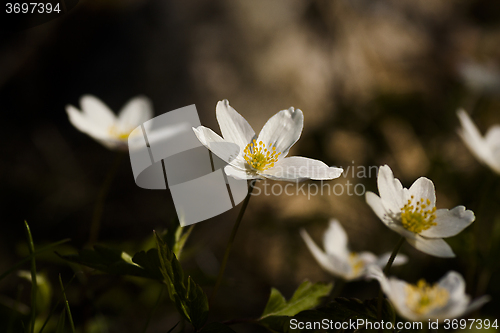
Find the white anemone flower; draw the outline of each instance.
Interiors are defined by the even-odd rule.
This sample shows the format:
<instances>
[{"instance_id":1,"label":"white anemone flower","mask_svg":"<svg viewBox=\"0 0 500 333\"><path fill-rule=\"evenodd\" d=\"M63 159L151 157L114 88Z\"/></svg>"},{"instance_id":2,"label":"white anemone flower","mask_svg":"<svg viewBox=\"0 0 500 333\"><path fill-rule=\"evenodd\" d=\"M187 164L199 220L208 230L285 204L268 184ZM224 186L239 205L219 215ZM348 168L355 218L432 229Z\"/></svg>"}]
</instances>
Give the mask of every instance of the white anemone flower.
<instances>
[{"instance_id":1,"label":"white anemone flower","mask_svg":"<svg viewBox=\"0 0 500 333\"><path fill-rule=\"evenodd\" d=\"M225 100L218 102L216 109L216 116L222 133L222 137L210 129L202 126L193 129L200 142L218 156L229 164L225 168L226 174L237 179L261 179L265 178L290 181L309 179L318 180L328 180L338 178L342 172L342 168L330 167L321 161L303 157L286 157L291 147L300 137L303 126L303 114L301 110L292 108L280 111L267 121L258 136L244 118Z\"/></svg>"},{"instance_id":2,"label":"white anemone flower","mask_svg":"<svg viewBox=\"0 0 500 333\"><path fill-rule=\"evenodd\" d=\"M455 257L451 248L442 238L455 236L472 223L475 219L474 213L463 206L458 206L450 210L446 209L436 209L435 204L436 200L433 182L427 178L421 177L415 181L409 189L403 188L400 181L394 177L390 166L384 165L379 170L377 181L380 197L371 192L366 192L366 201L384 224L394 231L405 237L409 244L422 252L439 257Z\"/></svg>"},{"instance_id":3,"label":"white anemone flower","mask_svg":"<svg viewBox=\"0 0 500 333\"><path fill-rule=\"evenodd\" d=\"M500 174L500 125L494 125L487 131L485 136L483 137L467 113L462 109L456 111L462 126L458 131L459 134L472 153L479 161L485 164L495 172Z\"/></svg>"},{"instance_id":4,"label":"white anemone flower","mask_svg":"<svg viewBox=\"0 0 500 333\"><path fill-rule=\"evenodd\" d=\"M370 252L362 252L358 253L350 251L348 244L348 238L346 232L337 219L331 219L323 237L323 242L325 251L321 250L303 228L300 232L301 235L312 254L321 267L333 275L341 278L347 281L358 279L364 277L367 271L367 267L371 265L376 265L381 267L385 266L389 259L391 253L386 253L378 257ZM403 255L398 255L395 260L393 265L401 265L407 262L407 257Z\"/></svg>"},{"instance_id":5,"label":"white anemone flower","mask_svg":"<svg viewBox=\"0 0 500 333\"><path fill-rule=\"evenodd\" d=\"M109 149L126 150L129 134L138 126L150 119L153 115L151 103L148 98L141 96L131 99L122 109L117 116L100 100L94 96L90 95L83 95L80 100L81 111L69 104L66 109L70 122L79 130L87 134L102 144Z\"/></svg>"},{"instance_id":6,"label":"white anemone flower","mask_svg":"<svg viewBox=\"0 0 500 333\"><path fill-rule=\"evenodd\" d=\"M469 295L465 294L465 282L462 276L458 273L454 271L450 271L436 283L431 285L422 279L415 284L411 284L393 277L387 278L379 267L372 266L368 270L368 277L374 278L378 280L382 289L395 308L399 315L411 321L441 320L458 318L479 308L491 299L489 296L483 296L471 302Z\"/></svg>"}]
</instances>

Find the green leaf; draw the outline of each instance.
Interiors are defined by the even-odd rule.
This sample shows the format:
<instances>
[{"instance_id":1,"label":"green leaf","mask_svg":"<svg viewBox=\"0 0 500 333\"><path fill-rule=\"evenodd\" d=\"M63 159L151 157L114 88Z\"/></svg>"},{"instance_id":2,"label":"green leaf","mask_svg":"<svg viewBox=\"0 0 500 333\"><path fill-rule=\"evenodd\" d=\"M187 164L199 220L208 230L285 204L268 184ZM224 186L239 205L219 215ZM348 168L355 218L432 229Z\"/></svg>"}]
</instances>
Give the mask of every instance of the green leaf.
<instances>
[{"instance_id":1,"label":"green leaf","mask_svg":"<svg viewBox=\"0 0 500 333\"><path fill-rule=\"evenodd\" d=\"M109 274L126 275L162 280L163 278L159 268L159 261L156 249L152 249L147 252L143 251L136 253L132 258L125 252L108 248L100 245L95 245L93 250L89 249L80 250L78 254L64 255L58 254L60 257L71 262L90 267Z\"/></svg>"},{"instance_id":2,"label":"green leaf","mask_svg":"<svg viewBox=\"0 0 500 333\"><path fill-rule=\"evenodd\" d=\"M162 274L160 270L160 262L157 249L151 249L147 251L141 251L137 253L133 256L132 261L147 271L149 276L154 279L163 280Z\"/></svg>"},{"instance_id":3,"label":"green leaf","mask_svg":"<svg viewBox=\"0 0 500 333\"><path fill-rule=\"evenodd\" d=\"M316 306L320 303L320 299L330 294L333 286L330 282L329 284L323 283L312 283L309 281L304 281L295 292L290 300L287 302L281 293L276 289L272 288L270 296L260 320L270 316L293 316L301 311L310 309Z\"/></svg>"},{"instance_id":4,"label":"green leaf","mask_svg":"<svg viewBox=\"0 0 500 333\"><path fill-rule=\"evenodd\" d=\"M280 333L288 333L301 331L297 329L294 330L290 328L290 320L295 319L299 322L320 322L325 319L334 322L346 322L350 320L356 321L357 319L361 319L373 322L378 321L377 314L377 298L365 301L361 301L353 298L336 298L333 302L313 310L305 310L293 316L270 316L260 320L260 324L268 328L271 332ZM395 322L395 313L387 300L384 299L382 315L382 320L391 322L394 326Z\"/></svg>"},{"instance_id":5,"label":"green leaf","mask_svg":"<svg viewBox=\"0 0 500 333\"><path fill-rule=\"evenodd\" d=\"M213 322L208 324L199 332L202 333L236 333L235 331L228 327L228 326L221 323L215 322Z\"/></svg>"},{"instance_id":6,"label":"green leaf","mask_svg":"<svg viewBox=\"0 0 500 333\"><path fill-rule=\"evenodd\" d=\"M196 329L201 328L205 323L208 317L209 306L207 297L201 287L194 282L190 276L186 277L182 268L174 253L159 236L155 232L155 240L156 240L160 264L160 270L163 276L170 298L175 303L178 310Z\"/></svg>"}]
</instances>

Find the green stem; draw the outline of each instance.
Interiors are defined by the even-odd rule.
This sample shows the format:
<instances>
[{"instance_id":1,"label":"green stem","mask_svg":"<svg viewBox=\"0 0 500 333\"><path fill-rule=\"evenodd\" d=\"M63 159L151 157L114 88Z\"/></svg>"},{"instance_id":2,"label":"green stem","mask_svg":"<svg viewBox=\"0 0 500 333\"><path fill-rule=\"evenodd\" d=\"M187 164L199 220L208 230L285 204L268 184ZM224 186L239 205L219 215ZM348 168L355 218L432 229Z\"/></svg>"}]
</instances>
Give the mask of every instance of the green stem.
<instances>
[{"instance_id":1,"label":"green stem","mask_svg":"<svg viewBox=\"0 0 500 333\"><path fill-rule=\"evenodd\" d=\"M117 173L120 164L122 159L125 154L119 151L116 154L113 162L109 169L105 179L100 190L94 209L93 215L90 228L89 243L93 244L97 241L100 229L100 223L104 206L105 201L111 185Z\"/></svg>"},{"instance_id":2,"label":"green stem","mask_svg":"<svg viewBox=\"0 0 500 333\"><path fill-rule=\"evenodd\" d=\"M405 241L405 237L401 237L391 254L391 255L383 271L386 276L390 275L390 270L395 259L401 247L404 243ZM378 298L377 317L378 321L380 322L382 318L382 310L383 300L384 296L383 295L382 287L380 287L379 292ZM380 333L384 332L383 331L382 327L379 331L379 333Z\"/></svg>"},{"instance_id":3,"label":"green stem","mask_svg":"<svg viewBox=\"0 0 500 333\"><path fill-rule=\"evenodd\" d=\"M210 298L210 304L214 301L216 295L222 281L225 269L231 250L236 235L251 196L254 187L257 180L251 180L246 198L244 200L240 211L232 230L225 252L219 271L215 286Z\"/></svg>"},{"instance_id":4,"label":"green stem","mask_svg":"<svg viewBox=\"0 0 500 333\"><path fill-rule=\"evenodd\" d=\"M404 243L406 239L404 238L406 237L401 237L401 238L392 252L388 262L383 270L385 275L387 276L390 274L390 270L395 259L401 247Z\"/></svg>"},{"instance_id":5,"label":"green stem","mask_svg":"<svg viewBox=\"0 0 500 333\"><path fill-rule=\"evenodd\" d=\"M49 321L51 317L59 305L61 300L62 299L58 299L57 303L53 306L50 312L38 333L42 333ZM66 285L63 289L63 291L65 291L76 277L76 274L73 275L73 276Z\"/></svg>"},{"instance_id":6,"label":"green stem","mask_svg":"<svg viewBox=\"0 0 500 333\"><path fill-rule=\"evenodd\" d=\"M62 292L65 304L65 306L69 321L70 321L71 331L73 333L75 333L75 328L71 312L68 300L67 299L65 290L60 273L59 275L59 279L60 285Z\"/></svg>"},{"instance_id":7,"label":"green stem","mask_svg":"<svg viewBox=\"0 0 500 333\"><path fill-rule=\"evenodd\" d=\"M25 226L29 244L29 250L31 257L32 255L31 262L31 285L32 283L31 292L31 312L30 333L34 333L34 329L36 316L36 304L37 284L36 269L36 265L34 253L35 253L34 244L33 240L28 223L25 220Z\"/></svg>"}]
</instances>

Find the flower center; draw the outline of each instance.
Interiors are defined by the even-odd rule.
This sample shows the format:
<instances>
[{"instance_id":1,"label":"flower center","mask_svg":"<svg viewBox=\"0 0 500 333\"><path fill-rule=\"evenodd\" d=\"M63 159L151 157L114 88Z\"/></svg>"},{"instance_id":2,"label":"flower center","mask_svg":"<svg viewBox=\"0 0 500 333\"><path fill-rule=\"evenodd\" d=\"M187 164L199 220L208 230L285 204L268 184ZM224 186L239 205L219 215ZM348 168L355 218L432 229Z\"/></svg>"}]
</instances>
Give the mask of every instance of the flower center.
<instances>
[{"instance_id":1,"label":"flower center","mask_svg":"<svg viewBox=\"0 0 500 333\"><path fill-rule=\"evenodd\" d=\"M349 255L349 262L351 266L353 271L353 275L356 276L364 269L365 265L357 253L351 252Z\"/></svg>"},{"instance_id":2,"label":"flower center","mask_svg":"<svg viewBox=\"0 0 500 333\"><path fill-rule=\"evenodd\" d=\"M109 133L114 137L120 140L127 140L131 131L120 131L115 127L117 126L111 126L109 129Z\"/></svg>"},{"instance_id":3,"label":"flower center","mask_svg":"<svg viewBox=\"0 0 500 333\"><path fill-rule=\"evenodd\" d=\"M434 221L435 217L436 207L430 207L431 203L428 198L425 202L423 198L422 198L414 204L413 203L414 196L412 195L410 200L405 205L401 210L401 220L403 227L410 231L415 233L419 233L424 230L428 229L436 224Z\"/></svg>"},{"instance_id":4,"label":"flower center","mask_svg":"<svg viewBox=\"0 0 500 333\"><path fill-rule=\"evenodd\" d=\"M418 281L417 285L410 285L406 286L407 297L406 298L406 303L409 308L416 313L421 314L426 314L435 309L440 308L446 305L448 301L449 297L449 292L445 289L435 284L432 286L426 283L426 281L422 279L423 280Z\"/></svg>"},{"instance_id":5,"label":"flower center","mask_svg":"<svg viewBox=\"0 0 500 333\"><path fill-rule=\"evenodd\" d=\"M254 140L246 146L244 150L244 158L249 165L255 170L262 171L273 167L274 163L278 161L278 156L281 155L281 152L276 152L276 147L269 146L269 149L267 149L265 144L260 140L257 144L256 140Z\"/></svg>"}]
</instances>

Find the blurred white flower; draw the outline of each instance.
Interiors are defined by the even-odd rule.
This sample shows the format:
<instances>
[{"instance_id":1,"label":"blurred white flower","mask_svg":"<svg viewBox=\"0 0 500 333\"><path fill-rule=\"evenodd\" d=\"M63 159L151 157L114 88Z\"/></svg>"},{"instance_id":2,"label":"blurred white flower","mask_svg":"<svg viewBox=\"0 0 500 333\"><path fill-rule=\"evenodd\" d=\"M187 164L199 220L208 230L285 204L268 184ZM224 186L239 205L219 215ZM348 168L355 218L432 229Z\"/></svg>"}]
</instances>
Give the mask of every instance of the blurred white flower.
<instances>
[{"instance_id":1,"label":"blurred white flower","mask_svg":"<svg viewBox=\"0 0 500 333\"><path fill-rule=\"evenodd\" d=\"M395 308L399 315L411 321L427 321L428 319L437 320L452 319L460 317L479 308L491 299L489 296L483 296L471 302L470 296L465 294L465 282L462 276L458 273L454 271L449 272L435 284L431 285L422 279L415 285L406 283L406 282L393 277L387 278L379 267L373 266L368 268L368 277L374 278L378 280L382 289Z\"/></svg>"},{"instance_id":2,"label":"blurred white flower","mask_svg":"<svg viewBox=\"0 0 500 333\"><path fill-rule=\"evenodd\" d=\"M380 197L371 192L366 192L366 201L377 215L389 228L405 237L412 246L425 253L439 257L455 257L454 253L448 244L442 239L456 235L472 223L475 219L474 213L463 206L458 206L450 210L446 209L435 209L435 191L433 182L427 178L421 177L415 181L409 189L403 188L400 181L394 177L392 171L388 165L380 166L377 182Z\"/></svg>"},{"instance_id":3,"label":"blurred white flower","mask_svg":"<svg viewBox=\"0 0 500 333\"><path fill-rule=\"evenodd\" d=\"M496 94L500 93L500 71L496 67L471 61L463 62L458 65L458 72L464 82L470 89L480 93L491 94Z\"/></svg>"},{"instance_id":4,"label":"blurred white flower","mask_svg":"<svg viewBox=\"0 0 500 333\"><path fill-rule=\"evenodd\" d=\"M382 267L386 265L390 256L389 252L378 257L370 252L361 252L359 253L351 252L348 246L348 237L341 225L336 219L331 219L328 228L323 237L323 242L325 251L321 250L303 228L300 233L309 249L321 267L332 274L348 281L357 279L366 275L368 265L376 265ZM407 262L407 257L403 255L398 255L394 261L394 265L401 265Z\"/></svg>"},{"instance_id":5,"label":"blurred white flower","mask_svg":"<svg viewBox=\"0 0 500 333\"><path fill-rule=\"evenodd\" d=\"M131 99L122 109L117 116L100 100L94 96L88 95L83 95L80 100L81 111L71 105L67 105L66 109L70 122L79 130L87 134L105 146L110 149L127 150L127 142L129 134L138 126L151 118L153 114L151 104L148 98L142 96Z\"/></svg>"},{"instance_id":6,"label":"blurred white flower","mask_svg":"<svg viewBox=\"0 0 500 333\"><path fill-rule=\"evenodd\" d=\"M329 167L324 163L318 160L302 157L285 157L291 147L300 137L303 125L303 114L301 110L292 108L286 110L282 110L268 120L257 137L252 128L244 118L224 100L217 103L216 114L223 138L208 128L201 126L193 129L200 142L218 156L229 164L225 168L226 174L238 179L259 179L268 178L278 180L296 181L305 179L326 180L337 178L342 174L342 168ZM240 148L235 151L232 147L235 143Z\"/></svg>"},{"instance_id":7,"label":"blurred white flower","mask_svg":"<svg viewBox=\"0 0 500 333\"><path fill-rule=\"evenodd\" d=\"M472 153L474 154L479 161L487 165L496 173L500 174L500 125L494 125L489 129L484 137L481 134L466 112L461 108L457 113L462 127L457 131Z\"/></svg>"}]
</instances>

